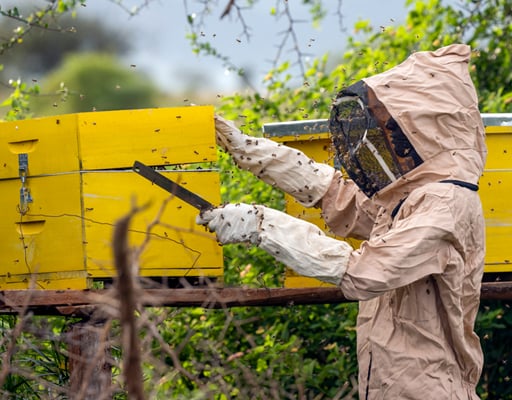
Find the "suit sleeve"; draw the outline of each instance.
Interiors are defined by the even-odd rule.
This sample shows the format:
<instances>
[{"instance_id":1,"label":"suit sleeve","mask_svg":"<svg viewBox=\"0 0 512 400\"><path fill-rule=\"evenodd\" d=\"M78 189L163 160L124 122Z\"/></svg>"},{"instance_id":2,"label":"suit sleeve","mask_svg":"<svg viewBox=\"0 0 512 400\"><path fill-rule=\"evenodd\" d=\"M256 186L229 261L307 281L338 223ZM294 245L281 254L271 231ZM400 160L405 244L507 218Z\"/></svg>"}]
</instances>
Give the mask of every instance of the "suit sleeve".
<instances>
[{"instance_id":1,"label":"suit sleeve","mask_svg":"<svg viewBox=\"0 0 512 400\"><path fill-rule=\"evenodd\" d=\"M352 180L345 180L337 170L326 193L321 200L322 215L327 225L332 232L341 237L348 237L358 239L367 239L373 227L378 210L378 206L371 201L357 186Z\"/></svg>"}]
</instances>

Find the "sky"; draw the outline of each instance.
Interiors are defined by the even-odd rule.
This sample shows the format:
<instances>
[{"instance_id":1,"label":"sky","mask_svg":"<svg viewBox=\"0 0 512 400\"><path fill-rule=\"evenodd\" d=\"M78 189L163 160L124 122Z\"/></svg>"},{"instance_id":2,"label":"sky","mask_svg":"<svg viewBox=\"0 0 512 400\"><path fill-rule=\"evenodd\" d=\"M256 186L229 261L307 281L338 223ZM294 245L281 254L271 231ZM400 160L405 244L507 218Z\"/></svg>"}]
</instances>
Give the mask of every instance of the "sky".
<instances>
[{"instance_id":1,"label":"sky","mask_svg":"<svg viewBox=\"0 0 512 400\"><path fill-rule=\"evenodd\" d=\"M240 87L240 80L236 73L229 72L219 59L194 55L185 35L190 31L187 21L187 15L199 14L201 3L195 0L151 0L134 17L122 11L115 0L89 0L86 7L79 8L79 15L101 18L111 25L114 20L116 27L132 37L134 50L126 56L126 62L153 77L162 89L168 92L180 91L187 85L201 86L226 94ZM253 9L245 11L244 15L251 30L249 39L242 34L243 28L238 18L229 16L221 20L220 15L228 0L211 1L218 5L206 21L203 32L205 38L210 39L220 52L230 57L232 62L250 73L252 85L258 86L271 67L277 51L276 45L281 40L279 34L289 25L285 18L277 19L270 15L270 9L285 0L259 0ZM348 34L352 32L354 24L358 19L369 19L374 27L393 25L404 21L406 15L405 0L345 0L341 1L342 27L336 14L338 1L328 0L324 4L332 4L333 8L318 29L310 23L296 23L299 46L313 58L329 52L332 58L342 55ZM294 20L308 19L308 9L298 0L289 0L288 4ZM143 4L144 0L124 0L123 5L128 8ZM292 57L291 44L285 51L285 57ZM184 78L191 75L195 78L191 80ZM239 0L238 4L244 4L246 0Z\"/></svg>"}]
</instances>

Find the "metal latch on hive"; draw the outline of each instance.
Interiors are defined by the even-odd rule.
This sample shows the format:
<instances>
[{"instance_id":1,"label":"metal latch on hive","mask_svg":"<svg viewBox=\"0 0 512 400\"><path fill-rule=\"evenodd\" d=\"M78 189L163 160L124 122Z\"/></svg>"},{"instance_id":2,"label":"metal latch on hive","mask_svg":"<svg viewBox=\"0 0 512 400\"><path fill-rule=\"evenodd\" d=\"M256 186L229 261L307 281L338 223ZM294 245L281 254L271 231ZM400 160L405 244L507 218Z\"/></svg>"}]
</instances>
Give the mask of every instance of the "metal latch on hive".
<instances>
[{"instance_id":1,"label":"metal latch on hive","mask_svg":"<svg viewBox=\"0 0 512 400\"><path fill-rule=\"evenodd\" d=\"M28 210L28 204L33 202L33 199L31 195L30 190L27 185L28 165L28 153L18 153L19 172L19 176L21 181L20 196L20 213L25 214Z\"/></svg>"}]
</instances>

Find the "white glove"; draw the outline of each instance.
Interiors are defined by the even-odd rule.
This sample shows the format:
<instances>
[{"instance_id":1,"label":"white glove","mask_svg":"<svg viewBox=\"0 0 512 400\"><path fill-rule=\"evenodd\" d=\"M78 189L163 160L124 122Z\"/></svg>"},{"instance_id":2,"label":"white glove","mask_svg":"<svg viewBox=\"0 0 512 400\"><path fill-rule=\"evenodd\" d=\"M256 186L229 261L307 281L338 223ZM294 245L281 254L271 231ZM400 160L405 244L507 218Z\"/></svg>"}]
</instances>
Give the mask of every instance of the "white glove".
<instances>
[{"instance_id":1,"label":"white glove","mask_svg":"<svg viewBox=\"0 0 512 400\"><path fill-rule=\"evenodd\" d=\"M207 224L208 228L216 232L219 242L223 243L250 242L259 246L278 260L302 275L315 278L330 283L339 284L346 270L350 255L353 249L348 243L328 237L317 227L313 224L293 217L282 212L259 205L235 204L229 204L224 207L202 212L195 221L199 224Z\"/></svg>"},{"instance_id":2,"label":"white glove","mask_svg":"<svg viewBox=\"0 0 512 400\"><path fill-rule=\"evenodd\" d=\"M199 214L196 219L196 223L202 225L206 225L210 230L215 232L217 236L217 240L222 244L246 242L250 242L254 244L258 244L258 233L260 221L259 209L255 206L242 203L236 204L228 204L222 207L204 211Z\"/></svg>"},{"instance_id":3,"label":"white glove","mask_svg":"<svg viewBox=\"0 0 512 400\"><path fill-rule=\"evenodd\" d=\"M328 165L315 162L300 151L277 143L269 139L252 137L244 134L237 128L232 121L228 121L219 116L215 116L215 122L217 143L225 150L231 154L239 167L248 170L267 183L277 187L291 195L304 206L309 207L314 206L325 194L333 178L335 169Z\"/></svg>"}]
</instances>

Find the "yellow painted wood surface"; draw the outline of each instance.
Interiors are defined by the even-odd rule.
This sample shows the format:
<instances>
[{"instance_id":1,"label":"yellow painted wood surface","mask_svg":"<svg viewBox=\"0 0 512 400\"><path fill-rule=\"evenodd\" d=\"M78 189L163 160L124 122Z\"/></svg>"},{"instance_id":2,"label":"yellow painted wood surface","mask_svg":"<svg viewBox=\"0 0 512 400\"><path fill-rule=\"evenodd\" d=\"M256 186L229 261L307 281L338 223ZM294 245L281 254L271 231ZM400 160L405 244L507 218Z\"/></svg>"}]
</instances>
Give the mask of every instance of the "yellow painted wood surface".
<instances>
[{"instance_id":1,"label":"yellow painted wood surface","mask_svg":"<svg viewBox=\"0 0 512 400\"><path fill-rule=\"evenodd\" d=\"M76 114L23 121L0 123L0 237L4 239L0 253L0 289L20 289L33 286L43 289L77 289L90 287L91 280L111 277L114 273L110 251L113 222L130 209L133 200L150 206L135 217L130 236L132 246L139 246L146 238L146 229L158 218L160 222L152 227L149 241L141 257L140 275L154 277L195 276L222 277L222 252L213 235L194 224L196 210L132 172L130 167L136 159L150 165L185 166L190 163L216 162L213 114L213 107L179 107L181 108L136 110ZM512 126L491 126L486 128L489 156L480 184L480 191L487 227L486 272L512 271L508 242L512 233L512 208L508 199L512 189ZM220 203L220 185L217 171L165 171L165 173L215 204ZM275 139L302 150L317 161L332 164L333 154L328 133L304 132ZM20 213L19 202L20 181L18 154L28 154L27 186L33 198L26 213ZM318 209L305 209L287 195L287 213L317 224L321 229L327 229ZM326 285L313 279L301 277L287 270L286 287L297 287ZM34 283L32 278L36 270L38 279ZM358 241L350 241L355 248ZM166 204L160 216L161 205Z\"/></svg>"},{"instance_id":2,"label":"yellow painted wood surface","mask_svg":"<svg viewBox=\"0 0 512 400\"><path fill-rule=\"evenodd\" d=\"M86 243L87 271L93 277L106 277L113 276L114 270L111 259L111 243L113 226L109 222L115 221L125 215L130 211L132 201L146 208L135 216L131 224L129 239L132 246L137 247L148 241L140 257L141 276L218 276L222 274L223 261L221 247L217 244L215 235L194 223L198 210L139 176L127 171L107 171L105 172L88 172L83 174L83 197L85 212L84 226ZM217 171L162 171L163 174L214 204L220 204L219 175Z\"/></svg>"},{"instance_id":3,"label":"yellow painted wood surface","mask_svg":"<svg viewBox=\"0 0 512 400\"><path fill-rule=\"evenodd\" d=\"M29 164L29 175L34 176L75 171L79 171L79 149L77 131L77 114L68 115L20 121L0 122L0 179L14 178L19 177L18 154L24 153L28 154Z\"/></svg>"},{"instance_id":4,"label":"yellow painted wood surface","mask_svg":"<svg viewBox=\"0 0 512 400\"><path fill-rule=\"evenodd\" d=\"M512 271L512 248L510 244L512 236L512 126L501 126L499 127L487 127L486 131L487 135L486 140L489 152L484 172L479 182L479 190L486 223L486 243L485 272L501 272Z\"/></svg>"},{"instance_id":5,"label":"yellow painted wood surface","mask_svg":"<svg viewBox=\"0 0 512 400\"><path fill-rule=\"evenodd\" d=\"M0 123L0 179L14 178L18 176L18 154L27 152L29 160L29 175L34 176L84 170L123 168L130 167L135 159L149 165L171 165L215 161L217 156L215 142L212 135L214 131L213 106L198 106L196 107L185 107L81 113Z\"/></svg>"},{"instance_id":6,"label":"yellow painted wood surface","mask_svg":"<svg viewBox=\"0 0 512 400\"><path fill-rule=\"evenodd\" d=\"M103 113L88 113L78 114L78 127L80 134L82 170L90 170L129 167L133 164L133 160L137 159L148 165L164 165L216 161L216 148L213 134L214 128L213 107L206 106L158 109L126 110Z\"/></svg>"},{"instance_id":7,"label":"yellow painted wood surface","mask_svg":"<svg viewBox=\"0 0 512 400\"><path fill-rule=\"evenodd\" d=\"M92 283L90 279L87 278L85 271L71 271L67 272L45 273L39 273L20 275L0 276L0 284L1 290L23 290L27 289L48 290L81 290L90 288Z\"/></svg>"},{"instance_id":8,"label":"yellow painted wood surface","mask_svg":"<svg viewBox=\"0 0 512 400\"><path fill-rule=\"evenodd\" d=\"M151 165L161 166L159 170L215 204L220 204L220 187L218 170L197 169L199 162L204 169L217 159L213 113L213 106L202 106L73 114L22 121L0 123L0 236L2 240L0 251L0 290L35 287L42 289L79 289L89 287L93 279L112 278L115 274L111 251L113 226L117 219L127 214L135 202L138 206L147 205L133 220L129 237L132 246L136 247L147 241L140 256L140 275L150 277L204 277L221 278L223 273L222 248L216 243L215 235L194 224L197 210L130 170L135 160ZM20 205L19 154L26 154L28 160L25 187L29 189L32 200L24 210ZM170 165L173 171L163 169Z\"/></svg>"},{"instance_id":9,"label":"yellow painted wood surface","mask_svg":"<svg viewBox=\"0 0 512 400\"><path fill-rule=\"evenodd\" d=\"M82 234L82 217L80 194L80 176L75 174L64 174L30 179L30 188L34 200L26 214L18 213L20 181L16 179L12 179L0 181L2 193L0 197L0 236L2 240L0 255L0 289L16 289L29 288L33 283L38 288L59 289L68 287L71 283L67 282L71 273L74 282L71 288L86 288L88 281L84 261L85 257ZM31 281L31 273L40 275L37 283ZM58 275L64 273L68 277L64 280Z\"/></svg>"}]
</instances>

